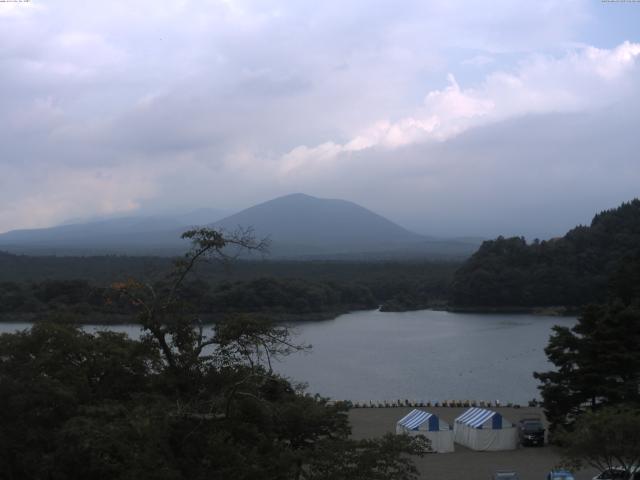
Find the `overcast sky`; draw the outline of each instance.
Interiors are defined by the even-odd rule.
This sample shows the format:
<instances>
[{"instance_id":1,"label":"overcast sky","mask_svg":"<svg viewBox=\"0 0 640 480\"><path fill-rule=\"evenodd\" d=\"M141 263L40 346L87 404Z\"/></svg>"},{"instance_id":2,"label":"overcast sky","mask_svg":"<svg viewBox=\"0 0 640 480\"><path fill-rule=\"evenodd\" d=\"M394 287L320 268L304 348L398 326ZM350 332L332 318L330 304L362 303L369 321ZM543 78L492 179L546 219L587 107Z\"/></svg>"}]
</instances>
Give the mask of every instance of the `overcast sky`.
<instances>
[{"instance_id":1,"label":"overcast sky","mask_svg":"<svg viewBox=\"0 0 640 480\"><path fill-rule=\"evenodd\" d=\"M437 235L522 235L545 237L560 234L575 224L588 222L594 213L640 195L640 3L560 0L291 1L164 1L150 0L93 2L32 0L28 3L0 3L0 231L53 225L71 218L121 214L145 214L207 207L237 210L291 192L352 200L421 233Z\"/></svg>"}]
</instances>

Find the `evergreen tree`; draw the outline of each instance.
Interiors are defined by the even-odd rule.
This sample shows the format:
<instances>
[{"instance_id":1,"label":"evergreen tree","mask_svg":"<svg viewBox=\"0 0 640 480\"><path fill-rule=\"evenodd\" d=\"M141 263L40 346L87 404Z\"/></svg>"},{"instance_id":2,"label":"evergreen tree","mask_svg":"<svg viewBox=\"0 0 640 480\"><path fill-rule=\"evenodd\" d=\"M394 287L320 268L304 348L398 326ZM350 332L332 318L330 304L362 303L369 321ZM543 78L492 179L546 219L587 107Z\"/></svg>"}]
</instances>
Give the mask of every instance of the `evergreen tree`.
<instances>
[{"instance_id":1,"label":"evergreen tree","mask_svg":"<svg viewBox=\"0 0 640 480\"><path fill-rule=\"evenodd\" d=\"M606 304L588 306L573 328L556 326L545 351L549 359L558 369L533 375L543 383L540 387L547 416L553 428L569 424L587 410L593 410L604 406L621 404L640 405L640 298L637 294L640 283L640 257L635 257L624 264L612 278L609 289L610 301Z\"/></svg>"}]
</instances>

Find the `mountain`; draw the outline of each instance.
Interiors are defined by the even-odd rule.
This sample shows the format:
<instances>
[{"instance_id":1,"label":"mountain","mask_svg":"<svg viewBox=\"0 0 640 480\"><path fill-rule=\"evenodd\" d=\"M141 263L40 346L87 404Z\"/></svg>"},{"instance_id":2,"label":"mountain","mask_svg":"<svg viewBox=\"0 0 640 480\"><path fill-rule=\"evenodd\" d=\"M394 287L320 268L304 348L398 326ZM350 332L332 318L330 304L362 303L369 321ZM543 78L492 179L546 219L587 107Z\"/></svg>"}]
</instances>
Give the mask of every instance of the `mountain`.
<instances>
[{"instance_id":1,"label":"mountain","mask_svg":"<svg viewBox=\"0 0 640 480\"><path fill-rule=\"evenodd\" d=\"M352 202L336 199L322 199L303 194L291 194L256 205L217 222L212 226L229 230L233 230L239 227L252 227L258 237L269 237L274 248L281 249L301 248L310 253L328 251L335 253L344 252L389 249L425 241L425 237L409 231L385 218Z\"/></svg>"},{"instance_id":2,"label":"mountain","mask_svg":"<svg viewBox=\"0 0 640 480\"><path fill-rule=\"evenodd\" d=\"M402 227L380 215L352 202L338 199L323 199L299 193L277 198L254 206L216 222L213 227L231 231L241 228L251 227L258 238L267 237L270 241L270 255L276 257L294 257L308 259L394 259L422 257L456 258L469 256L481 242L438 239L417 234Z\"/></svg>"},{"instance_id":3,"label":"mountain","mask_svg":"<svg viewBox=\"0 0 640 480\"><path fill-rule=\"evenodd\" d=\"M129 217L63 225L51 228L13 231L0 235L0 249L15 253L71 255L88 255L110 253L122 253L140 255L173 255L183 253L189 245L180 238L181 233L196 224L206 224L211 227L231 232L240 228L252 228L257 238L268 237L270 241L269 256L274 258L321 259L396 259L421 257L440 258L457 258L469 256L478 247L479 241L436 239L414 233L371 211L352 202L336 199L322 199L303 194L291 194L256 205L219 220L209 211L202 211L179 217ZM209 221L201 221L208 216Z\"/></svg>"},{"instance_id":4,"label":"mountain","mask_svg":"<svg viewBox=\"0 0 640 480\"><path fill-rule=\"evenodd\" d=\"M183 250L188 246L179 238L181 232L194 225L205 225L222 217L226 213L215 209L201 209L181 214L157 216L137 216L102 219L78 223L71 223L48 228L15 230L0 234L0 249L17 253L40 254L101 254L105 253L164 254L173 254Z\"/></svg>"},{"instance_id":5,"label":"mountain","mask_svg":"<svg viewBox=\"0 0 640 480\"><path fill-rule=\"evenodd\" d=\"M571 230L563 237L541 242L535 241L529 244L521 237L505 238L501 237L483 243L478 251L466 261L456 273L451 287L452 303L457 306L492 307L515 307L563 306L578 307L588 303L605 301L612 282L632 259L640 255L640 199L636 199L613 209L596 214L589 226L579 226Z\"/></svg>"}]
</instances>

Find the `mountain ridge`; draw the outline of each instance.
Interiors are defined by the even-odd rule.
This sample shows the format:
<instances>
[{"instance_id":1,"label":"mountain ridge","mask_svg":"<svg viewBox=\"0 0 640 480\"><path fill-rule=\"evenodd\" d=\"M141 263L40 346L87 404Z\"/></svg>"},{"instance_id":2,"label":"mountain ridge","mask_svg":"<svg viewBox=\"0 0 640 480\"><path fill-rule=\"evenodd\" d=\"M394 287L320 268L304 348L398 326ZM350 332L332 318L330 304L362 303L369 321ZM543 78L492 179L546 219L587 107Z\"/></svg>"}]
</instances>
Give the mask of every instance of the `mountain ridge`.
<instances>
[{"instance_id":1,"label":"mountain ridge","mask_svg":"<svg viewBox=\"0 0 640 480\"><path fill-rule=\"evenodd\" d=\"M347 246L362 249L372 245L417 242L428 238L404 228L382 216L353 202L340 199L323 199L300 193L295 193L276 198L250 207L216 222L212 226L229 230L238 227L252 227L257 236L267 236L274 242L294 243L321 246Z\"/></svg>"},{"instance_id":2,"label":"mountain ridge","mask_svg":"<svg viewBox=\"0 0 640 480\"><path fill-rule=\"evenodd\" d=\"M319 198L295 192L260 203L223 218L200 222L201 224L231 232L239 228L251 228L258 238L268 237L271 242L269 255L274 258L320 258L355 255L363 257L405 258L414 256L457 257L470 255L479 243L441 239L436 239L415 233L364 207L348 200ZM161 217L124 217L93 222L58 226L44 229L18 230L0 234L0 249L15 253L46 255L94 255L98 254L175 255L183 253L188 247L188 243L180 238L182 232L197 225L193 224L181 225L174 220L168 221Z\"/></svg>"}]
</instances>

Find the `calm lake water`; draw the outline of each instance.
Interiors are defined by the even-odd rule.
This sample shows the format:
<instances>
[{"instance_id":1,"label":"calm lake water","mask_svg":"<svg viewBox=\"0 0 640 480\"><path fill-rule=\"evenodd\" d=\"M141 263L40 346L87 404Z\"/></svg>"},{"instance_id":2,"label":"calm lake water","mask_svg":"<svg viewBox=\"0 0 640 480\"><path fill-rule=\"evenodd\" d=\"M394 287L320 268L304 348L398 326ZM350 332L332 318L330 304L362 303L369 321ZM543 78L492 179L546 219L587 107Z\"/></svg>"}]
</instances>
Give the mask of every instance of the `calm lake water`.
<instances>
[{"instance_id":1,"label":"calm lake water","mask_svg":"<svg viewBox=\"0 0 640 480\"><path fill-rule=\"evenodd\" d=\"M572 326L576 320L572 318L503 314L462 314L425 310L399 313L368 311L350 313L327 321L296 324L292 327L298 342L312 344L312 352L304 354L295 354L275 364L274 369L296 381L308 382L310 392L334 398L357 401L406 399L427 401L458 400L496 400L521 403L540 396L531 372L549 370L544 351L553 325ZM107 327L137 337L140 330L137 325ZM0 323L1 333L29 327L23 323ZM89 326L89 331L105 327Z\"/></svg>"}]
</instances>

